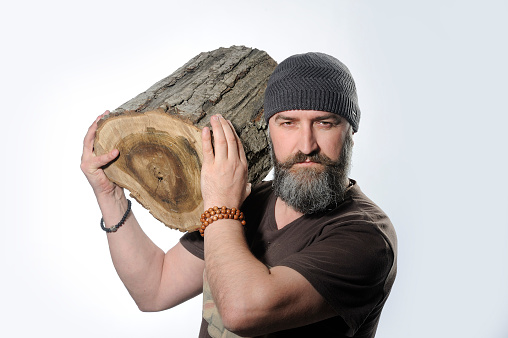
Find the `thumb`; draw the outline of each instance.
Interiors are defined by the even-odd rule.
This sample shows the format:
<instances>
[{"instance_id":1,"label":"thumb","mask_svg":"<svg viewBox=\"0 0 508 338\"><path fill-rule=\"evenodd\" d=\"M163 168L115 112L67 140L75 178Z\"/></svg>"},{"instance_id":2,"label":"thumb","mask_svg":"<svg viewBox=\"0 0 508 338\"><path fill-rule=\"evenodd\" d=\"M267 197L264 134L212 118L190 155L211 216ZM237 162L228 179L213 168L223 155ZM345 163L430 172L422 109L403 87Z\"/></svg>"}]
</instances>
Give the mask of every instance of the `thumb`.
<instances>
[{"instance_id":1,"label":"thumb","mask_svg":"<svg viewBox=\"0 0 508 338\"><path fill-rule=\"evenodd\" d=\"M98 168L102 167L106 165L112 161L116 158L117 158L119 154L119 150L118 149L114 149L108 153L102 155L97 157L96 158L94 167Z\"/></svg>"},{"instance_id":2,"label":"thumb","mask_svg":"<svg viewBox=\"0 0 508 338\"><path fill-rule=\"evenodd\" d=\"M247 183L246 185L245 196L246 197L250 195L251 191L252 184L251 183Z\"/></svg>"}]
</instances>

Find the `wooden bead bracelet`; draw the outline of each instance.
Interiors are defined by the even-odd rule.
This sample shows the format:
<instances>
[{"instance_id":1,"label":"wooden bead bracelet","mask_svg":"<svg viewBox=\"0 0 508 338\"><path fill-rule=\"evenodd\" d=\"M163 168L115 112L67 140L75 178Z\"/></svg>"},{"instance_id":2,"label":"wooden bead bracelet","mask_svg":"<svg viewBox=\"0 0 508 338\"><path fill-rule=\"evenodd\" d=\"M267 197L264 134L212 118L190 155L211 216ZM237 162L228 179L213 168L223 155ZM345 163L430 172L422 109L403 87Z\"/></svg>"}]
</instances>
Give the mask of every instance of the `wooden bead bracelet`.
<instances>
[{"instance_id":1,"label":"wooden bead bracelet","mask_svg":"<svg viewBox=\"0 0 508 338\"><path fill-rule=\"evenodd\" d=\"M239 220L243 226L246 224L243 213L239 210L235 208L228 209L224 206L221 208L215 206L212 208L210 208L202 214L200 220L202 224L201 228L199 230L202 237L204 237L204 232L207 226L216 221L222 219L232 219Z\"/></svg>"}]
</instances>

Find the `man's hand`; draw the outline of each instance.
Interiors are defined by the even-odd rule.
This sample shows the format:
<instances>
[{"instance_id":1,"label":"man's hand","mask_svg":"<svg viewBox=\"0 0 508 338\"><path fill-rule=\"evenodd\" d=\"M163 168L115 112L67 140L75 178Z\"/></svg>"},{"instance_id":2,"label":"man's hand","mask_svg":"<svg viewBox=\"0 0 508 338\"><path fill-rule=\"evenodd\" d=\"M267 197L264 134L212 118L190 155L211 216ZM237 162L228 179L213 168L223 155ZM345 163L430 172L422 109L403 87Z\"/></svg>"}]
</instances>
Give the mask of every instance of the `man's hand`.
<instances>
[{"instance_id":1,"label":"man's hand","mask_svg":"<svg viewBox=\"0 0 508 338\"><path fill-rule=\"evenodd\" d=\"M97 197L111 195L115 195L115 193L121 192L122 189L109 180L102 169L102 167L114 160L119 154L118 150L114 149L110 152L101 156L96 156L93 152L93 147L96 131L98 127L97 124L100 119L110 113L107 110L105 113L99 116L89 128L83 143L83 153L81 159L81 169L85 175L93 189Z\"/></svg>"},{"instance_id":2,"label":"man's hand","mask_svg":"<svg viewBox=\"0 0 508 338\"><path fill-rule=\"evenodd\" d=\"M231 123L218 114L211 117L211 125L213 129L214 137L214 147L212 147L211 134L209 128L204 128L202 134L203 164L201 172L201 183L202 195L205 209L215 206L226 206L230 208L234 207L239 208L245 199L250 193L250 185L247 181L247 176L248 164L242 144Z\"/></svg>"}]
</instances>

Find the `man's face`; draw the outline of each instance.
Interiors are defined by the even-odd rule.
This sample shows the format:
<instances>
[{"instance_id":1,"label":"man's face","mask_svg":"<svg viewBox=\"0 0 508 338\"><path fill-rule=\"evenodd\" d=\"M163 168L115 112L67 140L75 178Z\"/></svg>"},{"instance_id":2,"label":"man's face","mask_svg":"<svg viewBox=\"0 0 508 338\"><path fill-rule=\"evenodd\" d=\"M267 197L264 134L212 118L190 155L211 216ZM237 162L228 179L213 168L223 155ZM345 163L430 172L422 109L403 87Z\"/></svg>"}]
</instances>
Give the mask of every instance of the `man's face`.
<instances>
[{"instance_id":1,"label":"man's face","mask_svg":"<svg viewBox=\"0 0 508 338\"><path fill-rule=\"evenodd\" d=\"M300 152L306 155L321 154L336 162L339 159L343 144L350 129L350 125L347 120L338 115L326 112L310 110L294 110L276 113L269 121L269 129L273 147L277 160L283 162ZM295 168L315 168L320 165L309 160L296 164Z\"/></svg>"},{"instance_id":2,"label":"man's face","mask_svg":"<svg viewBox=\"0 0 508 338\"><path fill-rule=\"evenodd\" d=\"M275 194L295 210L305 214L320 212L340 202L349 183L348 174L353 143L350 124L343 118L335 114L320 111L306 110L278 112L269 120L269 128L272 144L272 156L275 171L274 180L274 188Z\"/></svg>"}]
</instances>

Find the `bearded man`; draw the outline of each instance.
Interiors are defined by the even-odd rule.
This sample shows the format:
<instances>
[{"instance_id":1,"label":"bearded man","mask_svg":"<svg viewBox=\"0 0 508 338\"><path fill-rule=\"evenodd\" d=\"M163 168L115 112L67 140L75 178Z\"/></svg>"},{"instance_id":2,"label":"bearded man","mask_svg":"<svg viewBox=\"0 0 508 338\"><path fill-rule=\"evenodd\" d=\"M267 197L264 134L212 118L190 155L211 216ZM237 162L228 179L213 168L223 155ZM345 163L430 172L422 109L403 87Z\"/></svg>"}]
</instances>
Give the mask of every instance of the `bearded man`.
<instances>
[{"instance_id":1,"label":"bearded man","mask_svg":"<svg viewBox=\"0 0 508 338\"><path fill-rule=\"evenodd\" d=\"M358 131L360 115L354 81L347 67L334 57L320 53L306 53L292 56L280 63L270 78L265 95L264 113L269 130L275 179L251 188L247 181L247 163L243 147L230 122L217 115L210 119L214 134L213 148L209 128L203 130L203 162L201 182L205 211L202 231L184 235L178 244L165 254L146 237L129 209L123 191L107 180L100 168L119 154L115 151L100 157L92 157L91 150L96 123L90 129L85 139L82 168L94 189L106 223L114 224L124 215L125 222L120 231L108 234L110 249L117 272L142 311L157 311L167 309L203 292L203 316L200 337L283 337L306 336L329 337L374 337L382 309L387 299L396 275L396 235L390 220L380 208L364 195L355 181L348 178L354 134ZM229 218L230 210L223 206L240 208L243 212Z\"/></svg>"}]
</instances>

